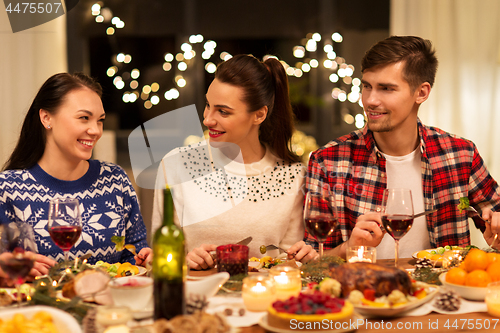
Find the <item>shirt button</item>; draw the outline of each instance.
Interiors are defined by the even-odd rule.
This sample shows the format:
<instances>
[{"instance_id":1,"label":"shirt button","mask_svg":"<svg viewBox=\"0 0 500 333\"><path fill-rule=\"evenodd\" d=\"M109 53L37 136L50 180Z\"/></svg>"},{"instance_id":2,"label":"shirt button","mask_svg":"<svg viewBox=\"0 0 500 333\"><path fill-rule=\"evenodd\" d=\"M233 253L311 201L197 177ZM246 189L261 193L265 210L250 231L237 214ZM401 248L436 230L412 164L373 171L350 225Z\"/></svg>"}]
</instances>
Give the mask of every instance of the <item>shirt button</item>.
<instances>
[{"instance_id":1,"label":"shirt button","mask_svg":"<svg viewBox=\"0 0 500 333\"><path fill-rule=\"evenodd\" d=\"M381 173L381 177L385 177L385 173Z\"/></svg>"}]
</instances>

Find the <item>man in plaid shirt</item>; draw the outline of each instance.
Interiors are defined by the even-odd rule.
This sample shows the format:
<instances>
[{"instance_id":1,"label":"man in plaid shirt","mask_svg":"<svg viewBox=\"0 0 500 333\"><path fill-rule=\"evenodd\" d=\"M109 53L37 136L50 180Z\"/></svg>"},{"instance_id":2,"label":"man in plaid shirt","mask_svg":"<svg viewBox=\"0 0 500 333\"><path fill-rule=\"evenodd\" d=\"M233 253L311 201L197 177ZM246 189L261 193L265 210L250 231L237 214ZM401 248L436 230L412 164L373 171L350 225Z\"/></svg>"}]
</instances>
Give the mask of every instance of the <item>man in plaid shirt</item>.
<instances>
[{"instance_id":1,"label":"man in plaid shirt","mask_svg":"<svg viewBox=\"0 0 500 333\"><path fill-rule=\"evenodd\" d=\"M436 213L415 219L413 227L406 236L401 239L401 257L411 256L412 251L447 245L465 246L471 244L466 211L458 211L459 198L468 197L471 205L480 211L484 219L491 221L491 225L475 217L474 222L481 230L487 243L491 244L496 233L500 233L500 214L491 211L500 211L500 191L498 185L490 175L474 144L470 141L460 138L436 128L423 125L417 117L419 107L429 96L437 68L437 61L430 41L410 36L400 37L392 36L376 44L367 52L362 61L363 85L362 100L367 120L367 127L332 141L312 154L309 163L306 184L308 191L315 191L325 183L331 187L333 204L337 206L340 227L325 241L325 249L333 249L328 254L345 256L347 246L356 245L377 246L378 253L385 253L380 258L393 256L394 240L383 231L380 213L384 188L408 188L412 190L415 213L427 210L437 209ZM317 247L315 239L306 233L305 242Z\"/></svg>"}]
</instances>

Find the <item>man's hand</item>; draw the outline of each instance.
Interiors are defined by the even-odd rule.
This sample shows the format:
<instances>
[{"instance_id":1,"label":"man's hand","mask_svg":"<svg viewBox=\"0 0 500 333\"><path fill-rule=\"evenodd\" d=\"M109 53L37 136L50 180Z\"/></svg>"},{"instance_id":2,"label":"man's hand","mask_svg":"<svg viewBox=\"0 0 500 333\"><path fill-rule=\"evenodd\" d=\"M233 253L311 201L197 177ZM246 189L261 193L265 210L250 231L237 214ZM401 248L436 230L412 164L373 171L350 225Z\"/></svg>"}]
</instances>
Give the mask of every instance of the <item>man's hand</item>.
<instances>
[{"instance_id":1,"label":"man's hand","mask_svg":"<svg viewBox=\"0 0 500 333\"><path fill-rule=\"evenodd\" d=\"M484 209L482 216L483 219L491 222L491 224L485 223L486 228L483 236L490 247L493 242L495 235L500 233L500 212L493 212L489 209ZM500 240L496 239L494 246L496 249L500 249Z\"/></svg>"},{"instance_id":2,"label":"man's hand","mask_svg":"<svg viewBox=\"0 0 500 333\"><path fill-rule=\"evenodd\" d=\"M211 251L215 251L218 245L210 244L202 244L200 247L196 248L189 252L186 258L190 269L198 270L211 268L215 266L215 262L209 252Z\"/></svg>"}]
</instances>

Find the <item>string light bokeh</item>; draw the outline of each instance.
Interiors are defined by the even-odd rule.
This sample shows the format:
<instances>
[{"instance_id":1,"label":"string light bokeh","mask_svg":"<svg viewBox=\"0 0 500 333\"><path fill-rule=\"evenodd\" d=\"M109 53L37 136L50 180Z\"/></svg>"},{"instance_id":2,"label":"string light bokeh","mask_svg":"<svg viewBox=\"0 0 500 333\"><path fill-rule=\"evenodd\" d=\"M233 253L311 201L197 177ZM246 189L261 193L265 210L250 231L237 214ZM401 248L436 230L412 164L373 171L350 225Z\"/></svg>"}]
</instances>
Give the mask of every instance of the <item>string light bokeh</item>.
<instances>
[{"instance_id":1,"label":"string light bokeh","mask_svg":"<svg viewBox=\"0 0 500 333\"><path fill-rule=\"evenodd\" d=\"M165 72L177 70L178 75L174 78L175 85L162 87L156 82L142 82L140 69L136 68L129 72L122 70L124 64L133 64L133 56L129 54L119 53L111 59L113 64L107 69L106 74L113 80L113 84L117 90L123 90L122 99L123 103L142 103L147 110L161 103L162 97L166 100L173 100L179 98L184 87L190 83L183 74L187 71L195 58L200 56L205 61L204 70L212 75L216 69L217 57L224 61L229 59L233 56L226 51L216 52L217 45L216 41L210 40L205 41L205 36L198 34L189 36L185 42L181 44L179 52L165 52L162 68ZM332 84L331 97L341 103L348 102L362 106L361 99L361 80L353 76L356 68L335 52L335 44L343 43L343 37L337 31L325 37L316 32L307 34L305 38L301 39L300 43L292 48L292 55L298 60L293 66L273 55L265 55L263 61L272 56L281 62L287 74L292 77L301 78L322 66L326 70L331 72L328 77ZM100 1L91 5L91 13L95 18L95 22L106 26L105 33L110 36L114 35L121 29L125 28L125 22L113 14L112 10ZM349 125L353 124L358 128L362 128L365 124L364 114L359 113L354 116L348 113L343 116L343 121ZM203 50L200 54L195 51L193 45L203 43ZM342 87L338 87L340 82Z\"/></svg>"}]
</instances>

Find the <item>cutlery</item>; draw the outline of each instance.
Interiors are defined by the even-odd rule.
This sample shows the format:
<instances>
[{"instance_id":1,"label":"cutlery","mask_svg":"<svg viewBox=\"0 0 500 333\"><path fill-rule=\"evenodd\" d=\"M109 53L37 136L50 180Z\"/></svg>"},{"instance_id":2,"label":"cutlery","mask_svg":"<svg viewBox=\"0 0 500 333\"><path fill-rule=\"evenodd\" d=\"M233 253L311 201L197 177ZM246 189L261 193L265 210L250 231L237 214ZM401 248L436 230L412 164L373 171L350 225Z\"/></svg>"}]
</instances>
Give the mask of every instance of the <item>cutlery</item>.
<instances>
[{"instance_id":1,"label":"cutlery","mask_svg":"<svg viewBox=\"0 0 500 333\"><path fill-rule=\"evenodd\" d=\"M482 220L487 223L491 224L491 221L483 219L481 215L474 207L470 206L469 205L466 209L466 210L475 214ZM495 234L494 239L490 247L493 248L498 237L498 234Z\"/></svg>"},{"instance_id":2,"label":"cutlery","mask_svg":"<svg viewBox=\"0 0 500 333\"><path fill-rule=\"evenodd\" d=\"M234 244L241 245L247 245L252 241L253 237L251 236L249 236L240 241ZM217 257L216 256L216 251L214 250L215 251L210 251L209 253L214 261L215 261Z\"/></svg>"},{"instance_id":3,"label":"cutlery","mask_svg":"<svg viewBox=\"0 0 500 333\"><path fill-rule=\"evenodd\" d=\"M266 248L266 252L270 250L274 250L278 249L280 252L280 253L282 252L287 253L288 256L287 250L284 249L284 248L277 246L273 244L269 245L267 245ZM293 253L292 256L295 257L296 253Z\"/></svg>"},{"instance_id":4,"label":"cutlery","mask_svg":"<svg viewBox=\"0 0 500 333\"><path fill-rule=\"evenodd\" d=\"M433 209L431 210L422 212L414 215L413 217L414 219L418 217L427 215L431 214L438 211L436 210L438 209Z\"/></svg>"}]
</instances>

